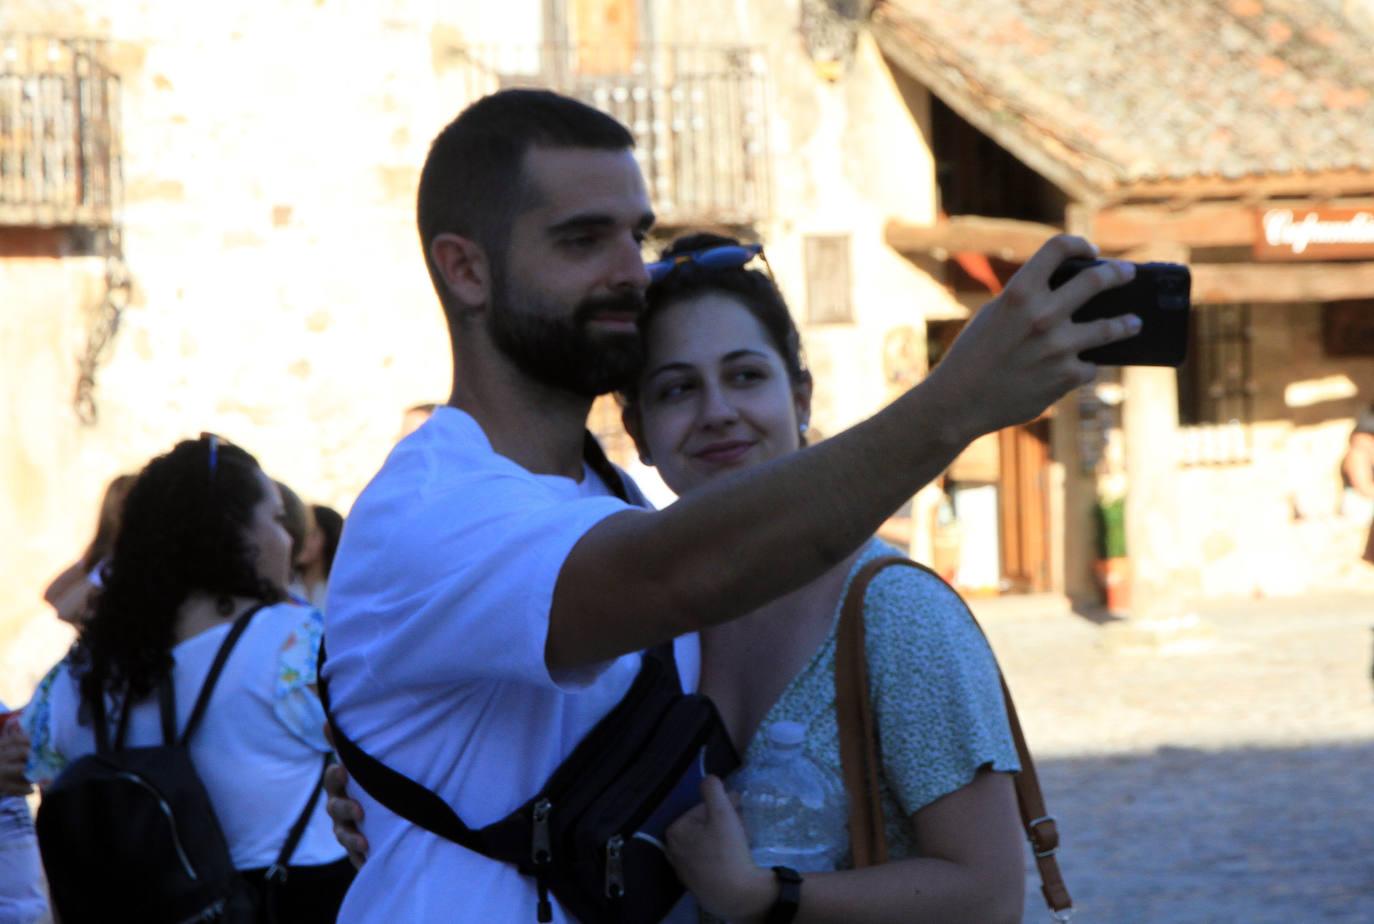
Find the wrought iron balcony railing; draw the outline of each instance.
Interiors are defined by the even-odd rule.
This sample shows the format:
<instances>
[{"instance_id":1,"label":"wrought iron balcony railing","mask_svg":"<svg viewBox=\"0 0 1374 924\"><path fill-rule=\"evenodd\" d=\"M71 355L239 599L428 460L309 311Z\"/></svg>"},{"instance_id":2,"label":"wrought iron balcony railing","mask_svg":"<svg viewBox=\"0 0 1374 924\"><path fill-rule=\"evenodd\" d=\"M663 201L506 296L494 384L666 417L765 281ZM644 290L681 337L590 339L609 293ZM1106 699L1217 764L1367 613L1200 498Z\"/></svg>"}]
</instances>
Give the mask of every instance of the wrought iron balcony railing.
<instances>
[{"instance_id":1,"label":"wrought iron balcony railing","mask_svg":"<svg viewBox=\"0 0 1374 924\"><path fill-rule=\"evenodd\" d=\"M119 181L118 78L107 68L104 43L94 40L0 33L0 226L77 226L106 227L113 221Z\"/></svg>"},{"instance_id":2,"label":"wrought iron balcony railing","mask_svg":"<svg viewBox=\"0 0 1374 924\"><path fill-rule=\"evenodd\" d=\"M660 223L666 227L749 226L769 216L770 179L762 56L754 49L738 46L649 46L602 48L594 46L473 46L453 50L460 66L464 104L498 89L515 86L542 86L578 98L609 113L629 127L636 139L636 150Z\"/></svg>"}]
</instances>

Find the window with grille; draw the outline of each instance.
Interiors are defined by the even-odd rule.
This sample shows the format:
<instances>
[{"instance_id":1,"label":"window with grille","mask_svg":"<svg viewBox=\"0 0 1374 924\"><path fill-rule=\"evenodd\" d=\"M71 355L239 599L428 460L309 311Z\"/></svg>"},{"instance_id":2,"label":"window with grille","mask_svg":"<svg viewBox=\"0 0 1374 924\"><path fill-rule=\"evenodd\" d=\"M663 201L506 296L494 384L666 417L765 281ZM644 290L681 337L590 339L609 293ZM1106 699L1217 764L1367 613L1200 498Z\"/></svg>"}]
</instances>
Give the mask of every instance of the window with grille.
<instances>
[{"instance_id":1,"label":"window with grille","mask_svg":"<svg viewBox=\"0 0 1374 924\"><path fill-rule=\"evenodd\" d=\"M1185 463L1203 464L1245 462L1250 458L1249 431L1255 387L1252 366L1251 306L1247 304L1196 305L1192 315L1188 358L1178 370L1178 414L1184 437L1183 454Z\"/></svg>"}]
</instances>

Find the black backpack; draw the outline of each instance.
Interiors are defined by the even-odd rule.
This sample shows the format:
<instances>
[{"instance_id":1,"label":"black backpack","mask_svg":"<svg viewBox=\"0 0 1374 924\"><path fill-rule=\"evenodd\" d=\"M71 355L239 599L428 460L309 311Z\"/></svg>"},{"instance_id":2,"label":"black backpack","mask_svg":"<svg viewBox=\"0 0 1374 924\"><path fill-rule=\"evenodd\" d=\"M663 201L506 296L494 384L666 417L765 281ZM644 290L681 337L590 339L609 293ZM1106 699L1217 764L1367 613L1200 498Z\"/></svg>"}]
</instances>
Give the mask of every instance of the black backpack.
<instances>
[{"instance_id":1,"label":"black backpack","mask_svg":"<svg viewBox=\"0 0 1374 924\"><path fill-rule=\"evenodd\" d=\"M158 684L163 745L125 748L124 743L131 704L125 697L113 746L110 742L102 694L91 702L97 750L70 763L44 791L37 818L38 840L54 908L63 924L135 920L149 924L197 924L215 922L250 924L259 918L258 894L238 875L209 795L191 760L188 744L204 713L221 670L259 605L238 616L217 652L180 739L176 736L175 697L170 675ZM321 787L319 782L291 831L273 870L284 870L314 808Z\"/></svg>"}]
</instances>

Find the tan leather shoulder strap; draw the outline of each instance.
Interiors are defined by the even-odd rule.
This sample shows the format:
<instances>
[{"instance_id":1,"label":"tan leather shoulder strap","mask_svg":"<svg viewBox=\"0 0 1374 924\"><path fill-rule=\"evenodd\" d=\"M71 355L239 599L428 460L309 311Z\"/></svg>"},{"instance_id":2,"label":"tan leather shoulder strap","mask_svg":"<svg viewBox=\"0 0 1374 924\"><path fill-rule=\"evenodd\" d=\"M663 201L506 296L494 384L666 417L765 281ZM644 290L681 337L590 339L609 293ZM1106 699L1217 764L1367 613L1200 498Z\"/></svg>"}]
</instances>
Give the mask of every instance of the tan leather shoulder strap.
<instances>
[{"instance_id":1,"label":"tan leather shoulder strap","mask_svg":"<svg viewBox=\"0 0 1374 924\"><path fill-rule=\"evenodd\" d=\"M837 719L842 770L849 801L849 831L855 869L887 862L887 854L879 787L879 762L876 731L871 703L864 638L863 602L869 582L879 569L897 560L892 558L879 558L866 563L853 578L842 608L838 627L835 671Z\"/></svg>"},{"instance_id":2,"label":"tan leather shoulder strap","mask_svg":"<svg viewBox=\"0 0 1374 924\"><path fill-rule=\"evenodd\" d=\"M887 855L879 790L879 762L876 728L871 705L864 637L863 603L869 584L878 571L892 564L914 567L946 583L930 569L906 558L887 556L869 560L854 576L842 607L837 634L836 669L836 705L843 776L850 803L850 832L855 868L885 863ZM1022 770L1013 777L1021 818L1035 858L1046 903L1057 915L1073 906L1055 858L1059 840L1055 819L1047 812L1033 762L1020 725L1014 703L999 666L999 674L1009 726ZM971 621L982 631L968 606L958 597Z\"/></svg>"}]
</instances>

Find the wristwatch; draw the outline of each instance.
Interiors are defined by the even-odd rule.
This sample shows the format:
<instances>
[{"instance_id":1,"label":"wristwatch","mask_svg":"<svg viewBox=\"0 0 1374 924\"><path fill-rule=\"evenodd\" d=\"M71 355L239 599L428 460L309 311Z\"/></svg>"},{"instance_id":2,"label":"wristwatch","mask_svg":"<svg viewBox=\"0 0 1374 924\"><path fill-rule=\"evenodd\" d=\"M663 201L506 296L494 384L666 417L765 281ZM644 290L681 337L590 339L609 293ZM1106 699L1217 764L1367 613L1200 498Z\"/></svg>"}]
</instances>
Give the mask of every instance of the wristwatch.
<instances>
[{"instance_id":1,"label":"wristwatch","mask_svg":"<svg viewBox=\"0 0 1374 924\"><path fill-rule=\"evenodd\" d=\"M779 893L765 920L765 924L790 924L797 912L799 907L802 877L796 870L785 866L773 866L772 870L779 885Z\"/></svg>"}]
</instances>

